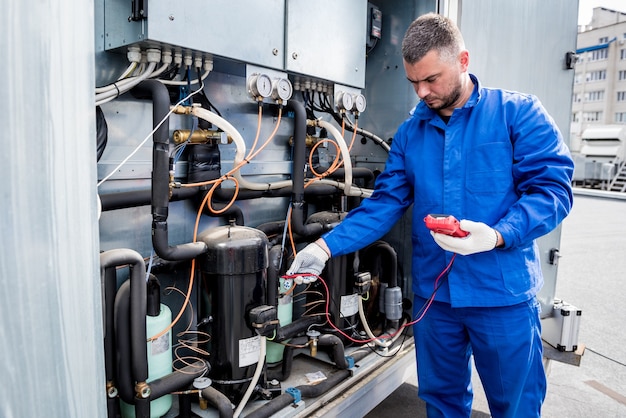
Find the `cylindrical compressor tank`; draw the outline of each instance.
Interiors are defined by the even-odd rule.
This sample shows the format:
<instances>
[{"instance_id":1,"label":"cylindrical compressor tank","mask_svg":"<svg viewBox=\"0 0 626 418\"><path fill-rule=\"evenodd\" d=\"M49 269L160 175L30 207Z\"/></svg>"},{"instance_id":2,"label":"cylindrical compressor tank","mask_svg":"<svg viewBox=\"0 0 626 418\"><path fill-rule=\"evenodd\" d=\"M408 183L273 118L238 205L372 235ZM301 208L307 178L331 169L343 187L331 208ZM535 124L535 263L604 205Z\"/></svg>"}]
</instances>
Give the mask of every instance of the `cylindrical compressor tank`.
<instances>
[{"instance_id":1,"label":"cylindrical compressor tank","mask_svg":"<svg viewBox=\"0 0 626 418\"><path fill-rule=\"evenodd\" d=\"M212 366L210 376L218 390L227 395L236 404L243 395L252 378L259 358L260 338L248 322L248 315L251 309L265 303L266 281L268 262L268 239L262 231L247 227L231 225L211 229L201 234L197 240L207 243L208 249L200 261L202 276L200 311L201 318L213 318L208 324L208 331L211 336L208 349L210 355L209 360Z\"/></svg>"}]
</instances>

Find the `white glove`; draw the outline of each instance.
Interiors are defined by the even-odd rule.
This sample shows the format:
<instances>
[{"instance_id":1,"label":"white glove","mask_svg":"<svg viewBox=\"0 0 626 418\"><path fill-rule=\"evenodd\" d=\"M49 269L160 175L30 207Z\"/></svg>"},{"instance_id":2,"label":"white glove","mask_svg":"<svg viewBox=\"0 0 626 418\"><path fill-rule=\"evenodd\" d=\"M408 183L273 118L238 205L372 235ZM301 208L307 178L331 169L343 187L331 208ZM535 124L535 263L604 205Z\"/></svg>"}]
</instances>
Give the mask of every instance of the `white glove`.
<instances>
[{"instance_id":1,"label":"white glove","mask_svg":"<svg viewBox=\"0 0 626 418\"><path fill-rule=\"evenodd\" d=\"M311 243L297 253L296 257L287 271L287 275L292 275L300 273L307 273L317 275L319 276L323 270L329 258L329 254L319 245L315 243Z\"/></svg>"},{"instance_id":2,"label":"white glove","mask_svg":"<svg viewBox=\"0 0 626 418\"><path fill-rule=\"evenodd\" d=\"M461 220L459 225L461 229L470 233L465 237L456 237L430 231L436 243L444 250L464 255L468 255L493 250L497 244L498 236L495 230L482 222L476 222L468 220Z\"/></svg>"}]
</instances>

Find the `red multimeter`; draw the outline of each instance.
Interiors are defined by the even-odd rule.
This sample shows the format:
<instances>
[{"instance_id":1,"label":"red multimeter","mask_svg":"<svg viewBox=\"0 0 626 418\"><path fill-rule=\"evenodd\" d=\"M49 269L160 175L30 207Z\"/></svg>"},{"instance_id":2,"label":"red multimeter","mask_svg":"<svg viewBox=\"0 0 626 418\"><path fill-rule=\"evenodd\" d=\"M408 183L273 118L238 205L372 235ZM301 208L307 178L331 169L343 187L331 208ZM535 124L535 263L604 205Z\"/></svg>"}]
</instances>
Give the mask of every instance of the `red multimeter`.
<instances>
[{"instance_id":1,"label":"red multimeter","mask_svg":"<svg viewBox=\"0 0 626 418\"><path fill-rule=\"evenodd\" d=\"M466 231L460 229L460 225L458 220L454 216L450 215L436 214L428 214L424 219L427 228L435 232L449 235L457 237L464 237L470 234Z\"/></svg>"}]
</instances>

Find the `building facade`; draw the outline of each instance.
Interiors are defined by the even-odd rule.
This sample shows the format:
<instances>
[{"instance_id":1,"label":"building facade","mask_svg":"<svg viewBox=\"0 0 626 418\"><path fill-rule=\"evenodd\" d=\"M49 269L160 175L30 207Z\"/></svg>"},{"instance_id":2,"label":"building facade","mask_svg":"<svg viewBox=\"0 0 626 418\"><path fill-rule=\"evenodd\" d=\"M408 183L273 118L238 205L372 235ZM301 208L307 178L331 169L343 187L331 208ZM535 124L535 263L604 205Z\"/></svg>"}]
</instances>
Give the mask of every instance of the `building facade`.
<instances>
[{"instance_id":1,"label":"building facade","mask_svg":"<svg viewBox=\"0 0 626 418\"><path fill-rule=\"evenodd\" d=\"M592 20L589 25L579 27L577 42L577 60L575 66L575 74L572 99L572 110L570 148L575 152L579 150L581 141L581 135L588 126L595 124L626 124L626 13L597 6L593 11Z\"/></svg>"}]
</instances>

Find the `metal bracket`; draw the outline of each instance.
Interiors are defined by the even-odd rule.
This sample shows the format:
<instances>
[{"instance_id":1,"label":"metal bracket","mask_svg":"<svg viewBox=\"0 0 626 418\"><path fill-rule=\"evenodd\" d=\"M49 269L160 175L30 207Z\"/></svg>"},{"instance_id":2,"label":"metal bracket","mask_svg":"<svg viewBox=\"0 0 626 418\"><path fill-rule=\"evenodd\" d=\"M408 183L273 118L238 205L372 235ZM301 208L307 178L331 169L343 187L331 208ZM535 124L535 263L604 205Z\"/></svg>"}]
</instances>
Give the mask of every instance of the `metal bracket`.
<instances>
[{"instance_id":1,"label":"metal bracket","mask_svg":"<svg viewBox=\"0 0 626 418\"><path fill-rule=\"evenodd\" d=\"M129 21L139 21L148 17L148 0L131 0L131 7L132 13L129 17Z\"/></svg>"}]
</instances>

